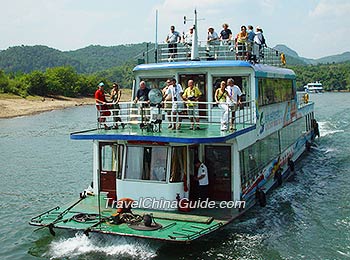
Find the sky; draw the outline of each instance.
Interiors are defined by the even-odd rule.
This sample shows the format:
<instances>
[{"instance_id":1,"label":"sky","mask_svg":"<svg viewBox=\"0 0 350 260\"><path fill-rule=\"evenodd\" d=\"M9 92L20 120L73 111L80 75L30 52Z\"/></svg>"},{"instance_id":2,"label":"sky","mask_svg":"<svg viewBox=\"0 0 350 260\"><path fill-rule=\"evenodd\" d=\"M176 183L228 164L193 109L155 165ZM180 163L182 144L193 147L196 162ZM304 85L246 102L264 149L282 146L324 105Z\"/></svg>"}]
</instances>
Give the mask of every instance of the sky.
<instances>
[{"instance_id":1,"label":"sky","mask_svg":"<svg viewBox=\"0 0 350 260\"><path fill-rule=\"evenodd\" d=\"M186 33L193 22L184 23L184 17L193 18L194 8L198 11L198 30L199 40L205 40L208 26L213 26L218 33L222 30L222 23L228 23L234 35L238 33L241 25L247 25L260 26L263 30L268 45L272 47L278 44L284 44L297 52L300 56L308 58L318 58L350 51L350 0L200 0L96 0L0 0L1 11L0 22L0 50L19 45L45 45L62 51L75 50L91 45L113 46L123 44L147 42L164 41L171 25L175 25L177 31ZM158 10L158 26L156 31L156 10Z\"/></svg>"}]
</instances>

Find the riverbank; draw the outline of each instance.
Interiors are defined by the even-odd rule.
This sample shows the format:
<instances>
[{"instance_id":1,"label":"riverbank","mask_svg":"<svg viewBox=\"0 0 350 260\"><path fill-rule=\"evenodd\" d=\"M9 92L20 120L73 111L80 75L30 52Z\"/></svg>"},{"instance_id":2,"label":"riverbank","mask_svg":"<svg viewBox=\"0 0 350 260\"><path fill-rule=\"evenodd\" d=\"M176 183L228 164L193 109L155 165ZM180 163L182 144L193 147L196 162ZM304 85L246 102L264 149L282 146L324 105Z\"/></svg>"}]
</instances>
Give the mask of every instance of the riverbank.
<instances>
[{"instance_id":1,"label":"riverbank","mask_svg":"<svg viewBox=\"0 0 350 260\"><path fill-rule=\"evenodd\" d=\"M22 98L18 96L9 94L0 94L0 118L9 118L28 115L31 115L53 110L64 109L70 107L86 105L92 105L96 103L93 97L72 98L60 96L54 97L50 97L30 96L26 98ZM123 90L122 101L130 100L131 90Z\"/></svg>"},{"instance_id":2,"label":"riverbank","mask_svg":"<svg viewBox=\"0 0 350 260\"><path fill-rule=\"evenodd\" d=\"M30 115L39 113L53 110L60 109L77 106L94 104L95 102L93 98L74 98L60 97L50 98L34 97L22 98L14 96L5 98L1 97L0 100L0 118L10 118L19 116Z\"/></svg>"}]
</instances>

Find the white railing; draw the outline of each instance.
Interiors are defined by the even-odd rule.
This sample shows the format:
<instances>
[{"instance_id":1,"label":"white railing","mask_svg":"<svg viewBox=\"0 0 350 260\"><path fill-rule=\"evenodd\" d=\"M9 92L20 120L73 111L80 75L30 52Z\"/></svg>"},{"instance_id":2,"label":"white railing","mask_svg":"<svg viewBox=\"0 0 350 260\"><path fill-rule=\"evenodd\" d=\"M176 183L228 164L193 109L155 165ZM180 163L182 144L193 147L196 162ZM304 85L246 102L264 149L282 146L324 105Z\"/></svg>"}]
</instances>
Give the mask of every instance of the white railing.
<instances>
[{"instance_id":1,"label":"white railing","mask_svg":"<svg viewBox=\"0 0 350 260\"><path fill-rule=\"evenodd\" d=\"M119 129L122 128L130 129L136 126L149 129L149 125L151 125L155 132L160 131L161 128L166 129L170 123L177 124L181 123L181 127L189 128L192 123L191 118L199 118L199 125L201 129L215 129L220 130L223 111L216 102L191 102L196 106L192 107L187 107L186 102L183 103L183 109L181 113L173 113L172 108L170 104L162 103L158 105L153 105L146 102L140 102L136 103L132 102L120 102L117 107L112 103L105 105L103 110L101 106L97 111L97 129L111 129L117 125ZM235 114L230 109L228 121L232 123L231 127L234 129L243 129L252 125L255 124L255 101L249 101L247 102L242 102L241 105L236 107ZM197 115L199 116L193 116L193 114Z\"/></svg>"},{"instance_id":2,"label":"white railing","mask_svg":"<svg viewBox=\"0 0 350 260\"><path fill-rule=\"evenodd\" d=\"M200 60L242 60L249 61L253 63L259 63L266 64L274 66L282 66L281 56L282 52L266 46L259 46L253 43L244 45L244 50L239 50L240 46L235 46L234 42L217 42L217 44L213 44L209 45L205 42L199 42L198 51ZM184 61L191 60L191 46L187 44L183 43L178 43L176 48L169 48L167 44L163 43L157 45L157 60L160 62L165 62Z\"/></svg>"}]
</instances>

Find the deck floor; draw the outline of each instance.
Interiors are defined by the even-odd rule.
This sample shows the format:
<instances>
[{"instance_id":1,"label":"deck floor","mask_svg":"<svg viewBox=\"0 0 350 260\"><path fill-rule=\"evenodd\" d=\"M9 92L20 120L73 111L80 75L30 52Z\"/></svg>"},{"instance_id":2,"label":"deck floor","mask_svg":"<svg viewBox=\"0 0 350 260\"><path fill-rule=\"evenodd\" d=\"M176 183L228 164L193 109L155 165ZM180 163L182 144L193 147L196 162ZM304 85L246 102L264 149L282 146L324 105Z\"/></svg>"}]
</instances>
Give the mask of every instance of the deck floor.
<instances>
[{"instance_id":1,"label":"deck floor","mask_svg":"<svg viewBox=\"0 0 350 260\"><path fill-rule=\"evenodd\" d=\"M218 229L232 220L233 214L224 210L209 210L196 209L189 212L176 212L141 209L134 209L132 213L142 215L147 214L152 214L154 221L162 226L160 229L152 231L148 230L135 230L125 223L117 225L112 223L108 220L97 225L99 219L108 218L115 212L115 209L106 206L103 196L100 197L100 209L101 217L91 221L83 222L78 222L71 218L78 213L99 214L99 209L98 196L88 196L78 204L72 208L57 221L57 217L74 203L69 204L64 207L57 208L40 216L32 218L30 225L41 226L46 226L51 223L54 223L53 227L58 228L86 231L105 233L124 236L129 236L153 239L187 243L200 237L210 233Z\"/></svg>"}]
</instances>

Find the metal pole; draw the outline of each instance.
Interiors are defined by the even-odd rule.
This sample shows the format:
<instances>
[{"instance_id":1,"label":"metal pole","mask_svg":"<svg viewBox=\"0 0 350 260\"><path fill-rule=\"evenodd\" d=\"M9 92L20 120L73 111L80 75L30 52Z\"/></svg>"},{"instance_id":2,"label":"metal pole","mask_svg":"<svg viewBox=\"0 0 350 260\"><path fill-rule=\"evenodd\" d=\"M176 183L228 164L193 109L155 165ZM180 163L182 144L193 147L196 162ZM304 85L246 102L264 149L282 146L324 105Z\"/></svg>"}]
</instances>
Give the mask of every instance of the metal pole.
<instances>
[{"instance_id":1,"label":"metal pole","mask_svg":"<svg viewBox=\"0 0 350 260\"><path fill-rule=\"evenodd\" d=\"M156 22L155 20L156 25L155 28L156 26L155 37L155 63L159 62L158 61L158 42L157 44L158 40L157 38L158 32L158 10L156 10Z\"/></svg>"}]
</instances>

